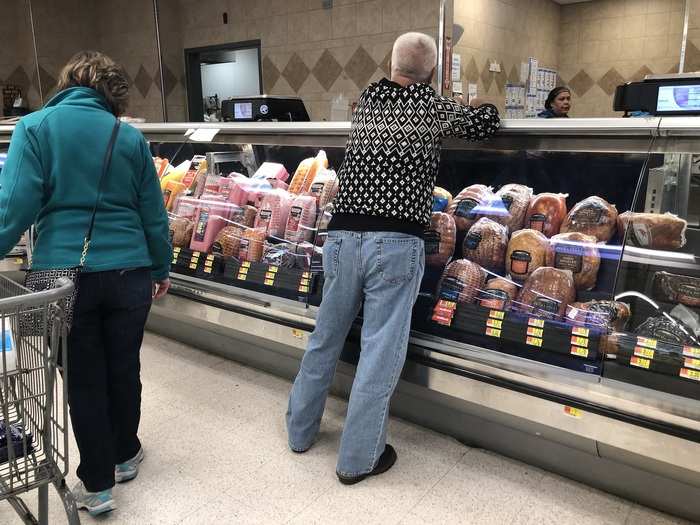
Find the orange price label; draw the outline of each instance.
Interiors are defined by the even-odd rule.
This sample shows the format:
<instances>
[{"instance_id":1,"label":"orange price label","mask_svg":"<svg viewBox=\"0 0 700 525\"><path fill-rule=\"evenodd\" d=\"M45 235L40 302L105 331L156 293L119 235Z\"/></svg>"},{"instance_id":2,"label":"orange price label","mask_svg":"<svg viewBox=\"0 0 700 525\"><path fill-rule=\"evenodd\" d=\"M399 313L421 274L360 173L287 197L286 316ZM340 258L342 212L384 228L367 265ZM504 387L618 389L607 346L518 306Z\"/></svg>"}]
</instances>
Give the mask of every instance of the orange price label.
<instances>
[{"instance_id":1,"label":"orange price label","mask_svg":"<svg viewBox=\"0 0 700 525\"><path fill-rule=\"evenodd\" d=\"M585 337L589 337L590 331L589 329L582 327L574 327L572 330L572 334L575 335Z\"/></svg>"},{"instance_id":2,"label":"orange price label","mask_svg":"<svg viewBox=\"0 0 700 525\"><path fill-rule=\"evenodd\" d=\"M569 416L579 419L583 417L583 411L577 408L569 406L564 406L564 413Z\"/></svg>"},{"instance_id":3,"label":"orange price label","mask_svg":"<svg viewBox=\"0 0 700 525\"><path fill-rule=\"evenodd\" d=\"M489 318L486 323L486 326L500 329L502 326L502 321L497 319L493 319Z\"/></svg>"},{"instance_id":4,"label":"orange price label","mask_svg":"<svg viewBox=\"0 0 700 525\"><path fill-rule=\"evenodd\" d=\"M700 358L700 348L697 347L685 346L683 348L683 355L689 357L693 357Z\"/></svg>"},{"instance_id":5,"label":"orange price label","mask_svg":"<svg viewBox=\"0 0 700 525\"><path fill-rule=\"evenodd\" d=\"M641 337L637 337L637 345L648 348L655 349L656 349L657 345L657 341L658 340L639 336Z\"/></svg>"},{"instance_id":6,"label":"orange price label","mask_svg":"<svg viewBox=\"0 0 700 525\"><path fill-rule=\"evenodd\" d=\"M485 335L493 337L500 338L501 336L501 330L496 328L487 328L485 332Z\"/></svg>"},{"instance_id":7,"label":"orange price label","mask_svg":"<svg viewBox=\"0 0 700 525\"><path fill-rule=\"evenodd\" d=\"M655 354L655 350L638 346L636 346L634 350L634 355L648 359L653 359Z\"/></svg>"},{"instance_id":8,"label":"orange price label","mask_svg":"<svg viewBox=\"0 0 700 525\"><path fill-rule=\"evenodd\" d=\"M527 330L527 335L541 338L543 334L543 329L529 326Z\"/></svg>"},{"instance_id":9,"label":"orange price label","mask_svg":"<svg viewBox=\"0 0 700 525\"><path fill-rule=\"evenodd\" d=\"M679 373L680 377L697 381L700 381L700 371L687 369L688 368L682 368Z\"/></svg>"},{"instance_id":10,"label":"orange price label","mask_svg":"<svg viewBox=\"0 0 700 525\"><path fill-rule=\"evenodd\" d=\"M498 310L490 310L489 315L489 317L496 319L504 319L505 313L505 312Z\"/></svg>"},{"instance_id":11,"label":"orange price label","mask_svg":"<svg viewBox=\"0 0 700 525\"><path fill-rule=\"evenodd\" d=\"M634 356L630 358L630 365L641 368L648 369L649 369L651 361L647 359Z\"/></svg>"},{"instance_id":12,"label":"orange price label","mask_svg":"<svg viewBox=\"0 0 700 525\"><path fill-rule=\"evenodd\" d=\"M544 321L543 319L533 318L529 318L528 321L528 325L531 326L542 328L544 327Z\"/></svg>"},{"instance_id":13,"label":"orange price label","mask_svg":"<svg viewBox=\"0 0 700 525\"><path fill-rule=\"evenodd\" d=\"M526 340L526 344L532 346L541 347L543 342L542 339L534 337L528 336Z\"/></svg>"},{"instance_id":14,"label":"orange price label","mask_svg":"<svg viewBox=\"0 0 700 525\"><path fill-rule=\"evenodd\" d=\"M570 354L586 358L589 354L589 350L586 348L575 346L571 346L571 349Z\"/></svg>"},{"instance_id":15,"label":"orange price label","mask_svg":"<svg viewBox=\"0 0 700 525\"><path fill-rule=\"evenodd\" d=\"M588 347L589 341L587 338L579 336L572 336L571 340L571 344L574 345L586 348Z\"/></svg>"},{"instance_id":16,"label":"orange price label","mask_svg":"<svg viewBox=\"0 0 700 525\"><path fill-rule=\"evenodd\" d=\"M685 358L684 363L684 367L700 370L700 359L690 358Z\"/></svg>"}]
</instances>

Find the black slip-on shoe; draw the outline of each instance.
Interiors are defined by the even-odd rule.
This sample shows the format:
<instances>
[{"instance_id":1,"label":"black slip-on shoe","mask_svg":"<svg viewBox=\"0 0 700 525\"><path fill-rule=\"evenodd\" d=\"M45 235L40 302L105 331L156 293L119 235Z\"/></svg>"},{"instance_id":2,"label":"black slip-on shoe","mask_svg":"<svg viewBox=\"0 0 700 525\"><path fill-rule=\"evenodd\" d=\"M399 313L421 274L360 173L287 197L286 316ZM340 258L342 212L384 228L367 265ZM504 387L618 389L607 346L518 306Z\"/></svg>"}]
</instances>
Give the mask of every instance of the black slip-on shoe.
<instances>
[{"instance_id":1,"label":"black slip-on shoe","mask_svg":"<svg viewBox=\"0 0 700 525\"><path fill-rule=\"evenodd\" d=\"M386 444L384 452L381 455L377 464L371 472L351 477L336 473L340 482L346 485L352 485L360 482L368 477L382 474L389 470L395 463L397 459L397 453L391 445Z\"/></svg>"}]
</instances>

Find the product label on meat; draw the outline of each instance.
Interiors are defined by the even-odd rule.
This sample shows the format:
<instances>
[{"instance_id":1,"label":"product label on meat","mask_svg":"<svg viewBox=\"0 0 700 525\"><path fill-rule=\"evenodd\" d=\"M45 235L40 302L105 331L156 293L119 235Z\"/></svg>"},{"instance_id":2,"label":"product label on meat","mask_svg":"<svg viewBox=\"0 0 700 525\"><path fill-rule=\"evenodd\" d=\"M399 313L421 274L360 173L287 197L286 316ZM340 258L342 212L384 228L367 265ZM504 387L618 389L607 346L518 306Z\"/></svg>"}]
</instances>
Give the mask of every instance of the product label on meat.
<instances>
[{"instance_id":1,"label":"product label on meat","mask_svg":"<svg viewBox=\"0 0 700 525\"><path fill-rule=\"evenodd\" d=\"M303 209L299 206L294 206L290 209L289 216L287 227L287 231L291 232L295 232L299 229L299 225Z\"/></svg>"},{"instance_id":2,"label":"product label on meat","mask_svg":"<svg viewBox=\"0 0 700 525\"><path fill-rule=\"evenodd\" d=\"M532 260L530 253L525 251L520 250L512 251L511 258L510 269L510 273L517 275L526 275L529 270L529 265Z\"/></svg>"},{"instance_id":3,"label":"product label on meat","mask_svg":"<svg viewBox=\"0 0 700 525\"><path fill-rule=\"evenodd\" d=\"M464 248L470 250L477 250L482 240L482 236L480 232L470 231L467 236L464 243Z\"/></svg>"},{"instance_id":4,"label":"product label on meat","mask_svg":"<svg viewBox=\"0 0 700 525\"><path fill-rule=\"evenodd\" d=\"M215 254L223 254L223 248L222 244L218 241L217 241L212 244L211 248L211 252Z\"/></svg>"},{"instance_id":5,"label":"product label on meat","mask_svg":"<svg viewBox=\"0 0 700 525\"><path fill-rule=\"evenodd\" d=\"M243 238L245 239L241 239L239 249L239 258L242 260L246 260L248 257L248 252L250 245L250 241L251 240Z\"/></svg>"},{"instance_id":6,"label":"product label on meat","mask_svg":"<svg viewBox=\"0 0 700 525\"><path fill-rule=\"evenodd\" d=\"M576 255L565 253L557 252L555 256L555 262L554 267L560 269L573 271L571 272L575 274L580 273L583 265L583 261L581 255Z\"/></svg>"},{"instance_id":7,"label":"product label on meat","mask_svg":"<svg viewBox=\"0 0 700 525\"><path fill-rule=\"evenodd\" d=\"M441 240L441 235L439 231L433 230L426 230L423 237L424 238L425 254L428 255L435 255L439 253L440 244Z\"/></svg>"},{"instance_id":8,"label":"product label on meat","mask_svg":"<svg viewBox=\"0 0 700 525\"><path fill-rule=\"evenodd\" d=\"M173 229L169 229L169 240L172 245L174 237L175 231Z\"/></svg>"},{"instance_id":9,"label":"product label on meat","mask_svg":"<svg viewBox=\"0 0 700 525\"><path fill-rule=\"evenodd\" d=\"M514 197L511 195L508 194L500 196L503 203L506 210L509 211L514 201Z\"/></svg>"},{"instance_id":10,"label":"product label on meat","mask_svg":"<svg viewBox=\"0 0 700 525\"><path fill-rule=\"evenodd\" d=\"M547 217L544 214L539 213L531 215L529 222L529 228L540 232L544 232L545 226L547 221Z\"/></svg>"},{"instance_id":11,"label":"product label on meat","mask_svg":"<svg viewBox=\"0 0 700 525\"><path fill-rule=\"evenodd\" d=\"M631 222L630 226L631 226L628 239L632 245L640 247L647 247L651 246L652 240L651 232L649 227L647 224L639 222Z\"/></svg>"},{"instance_id":12,"label":"product label on meat","mask_svg":"<svg viewBox=\"0 0 700 525\"><path fill-rule=\"evenodd\" d=\"M482 290L479 295L479 302L482 307L497 310L504 310L509 298L508 294L504 290L489 289L485 290Z\"/></svg>"},{"instance_id":13,"label":"product label on meat","mask_svg":"<svg viewBox=\"0 0 700 525\"><path fill-rule=\"evenodd\" d=\"M325 184L324 182L319 182L312 184L310 188L310 192L312 195L318 199L321 195L323 191Z\"/></svg>"},{"instance_id":14,"label":"product label on meat","mask_svg":"<svg viewBox=\"0 0 700 525\"><path fill-rule=\"evenodd\" d=\"M262 224L266 226L269 222L272 215L272 210L268 209L261 209L259 213L259 218Z\"/></svg>"},{"instance_id":15,"label":"product label on meat","mask_svg":"<svg viewBox=\"0 0 700 525\"><path fill-rule=\"evenodd\" d=\"M678 286L677 293L677 297L678 301L684 304L697 305L700 300L700 287L696 286L692 284L682 284Z\"/></svg>"},{"instance_id":16,"label":"product label on meat","mask_svg":"<svg viewBox=\"0 0 700 525\"><path fill-rule=\"evenodd\" d=\"M590 225L595 225L599 223L605 210L601 204L597 202L592 202L585 205L576 210L572 215L571 220L573 224Z\"/></svg>"},{"instance_id":17,"label":"product label on meat","mask_svg":"<svg viewBox=\"0 0 700 525\"><path fill-rule=\"evenodd\" d=\"M443 279L440 294L440 298L450 301L459 302L460 296L463 292L465 288L464 283L456 277L447 277Z\"/></svg>"},{"instance_id":18,"label":"product label on meat","mask_svg":"<svg viewBox=\"0 0 700 525\"><path fill-rule=\"evenodd\" d=\"M198 221L195 229L194 236L195 240L199 242L205 241L204 240L208 223L210 208L201 208L200 211Z\"/></svg>"},{"instance_id":19,"label":"product label on meat","mask_svg":"<svg viewBox=\"0 0 700 525\"><path fill-rule=\"evenodd\" d=\"M470 198L468 198L463 200L458 203L454 214L459 217L470 219L475 219L476 215L472 210L479 205L479 202Z\"/></svg>"},{"instance_id":20,"label":"product label on meat","mask_svg":"<svg viewBox=\"0 0 700 525\"><path fill-rule=\"evenodd\" d=\"M532 307L543 312L554 314L558 314L560 302L554 299L545 297L536 297L532 303Z\"/></svg>"}]
</instances>

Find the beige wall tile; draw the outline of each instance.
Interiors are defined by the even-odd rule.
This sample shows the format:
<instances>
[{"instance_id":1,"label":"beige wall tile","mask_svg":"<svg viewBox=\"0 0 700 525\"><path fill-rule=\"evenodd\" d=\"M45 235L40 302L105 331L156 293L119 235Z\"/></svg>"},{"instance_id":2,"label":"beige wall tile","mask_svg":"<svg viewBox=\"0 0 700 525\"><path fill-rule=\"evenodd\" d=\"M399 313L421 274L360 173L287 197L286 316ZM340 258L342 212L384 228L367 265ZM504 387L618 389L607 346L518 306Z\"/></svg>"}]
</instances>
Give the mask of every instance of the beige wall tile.
<instances>
[{"instance_id":1,"label":"beige wall tile","mask_svg":"<svg viewBox=\"0 0 700 525\"><path fill-rule=\"evenodd\" d=\"M358 4L357 9L357 34L360 35L381 33L382 29L382 12L381 1L377 0Z\"/></svg>"},{"instance_id":2,"label":"beige wall tile","mask_svg":"<svg viewBox=\"0 0 700 525\"><path fill-rule=\"evenodd\" d=\"M300 12L302 13L293 13L288 16L288 42L291 44L309 41L309 33L310 27L309 18L306 13Z\"/></svg>"},{"instance_id":3,"label":"beige wall tile","mask_svg":"<svg viewBox=\"0 0 700 525\"><path fill-rule=\"evenodd\" d=\"M357 5L349 5L347 6L334 7L331 11L332 25L332 38L340 38L356 36L357 34Z\"/></svg>"},{"instance_id":4,"label":"beige wall tile","mask_svg":"<svg viewBox=\"0 0 700 525\"><path fill-rule=\"evenodd\" d=\"M656 59L665 57L668 53L668 39L665 35L661 37L650 37L644 39L644 59Z\"/></svg>"},{"instance_id":5,"label":"beige wall tile","mask_svg":"<svg viewBox=\"0 0 700 525\"><path fill-rule=\"evenodd\" d=\"M619 0L624 3L624 16L628 17L635 16L642 14L646 14L648 9L648 0Z\"/></svg>"},{"instance_id":6,"label":"beige wall tile","mask_svg":"<svg viewBox=\"0 0 700 525\"><path fill-rule=\"evenodd\" d=\"M632 38L641 37L645 35L646 25L646 20L645 15L641 14L631 15L625 20L623 27L623 38Z\"/></svg>"},{"instance_id":7,"label":"beige wall tile","mask_svg":"<svg viewBox=\"0 0 700 525\"><path fill-rule=\"evenodd\" d=\"M316 10L308 13L309 21L309 40L313 42L327 40L331 38L331 15L330 10Z\"/></svg>"},{"instance_id":8,"label":"beige wall tile","mask_svg":"<svg viewBox=\"0 0 700 525\"><path fill-rule=\"evenodd\" d=\"M571 44L578 43L581 30L581 24L577 22L572 22L570 23L562 24L560 29L559 42L562 45L567 45Z\"/></svg>"},{"instance_id":9,"label":"beige wall tile","mask_svg":"<svg viewBox=\"0 0 700 525\"><path fill-rule=\"evenodd\" d=\"M611 18L605 18L600 20L600 32L602 40L613 40L622 38L626 20L622 17L613 17Z\"/></svg>"},{"instance_id":10,"label":"beige wall tile","mask_svg":"<svg viewBox=\"0 0 700 525\"><path fill-rule=\"evenodd\" d=\"M399 31L407 31L411 26L411 10L412 4L411 0L382 0L382 27L384 32Z\"/></svg>"},{"instance_id":11,"label":"beige wall tile","mask_svg":"<svg viewBox=\"0 0 700 525\"><path fill-rule=\"evenodd\" d=\"M644 38L625 38L622 43L622 50L621 57L626 60L641 59L644 57Z\"/></svg>"},{"instance_id":12,"label":"beige wall tile","mask_svg":"<svg viewBox=\"0 0 700 525\"><path fill-rule=\"evenodd\" d=\"M670 12L665 12L661 13L646 14L645 32L646 36L664 36L668 34L670 29Z\"/></svg>"}]
</instances>

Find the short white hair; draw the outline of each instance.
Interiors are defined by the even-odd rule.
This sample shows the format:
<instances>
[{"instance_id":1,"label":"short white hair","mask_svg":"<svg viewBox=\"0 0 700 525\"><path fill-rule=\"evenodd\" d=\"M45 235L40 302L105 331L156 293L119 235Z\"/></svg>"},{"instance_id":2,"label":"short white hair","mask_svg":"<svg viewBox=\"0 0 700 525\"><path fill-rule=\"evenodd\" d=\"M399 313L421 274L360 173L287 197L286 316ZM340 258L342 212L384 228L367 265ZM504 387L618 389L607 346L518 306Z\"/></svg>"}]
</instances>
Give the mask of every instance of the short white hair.
<instances>
[{"instance_id":1,"label":"short white hair","mask_svg":"<svg viewBox=\"0 0 700 525\"><path fill-rule=\"evenodd\" d=\"M391 70L392 74L397 73L417 82L424 82L429 79L437 63L437 47L434 39L424 33L414 32L408 32L398 37L393 46L391 61Z\"/></svg>"}]
</instances>

